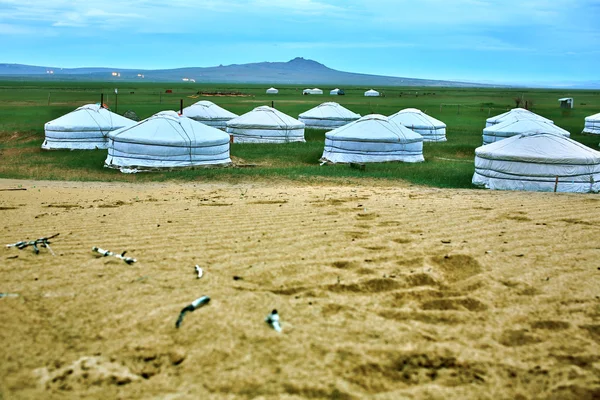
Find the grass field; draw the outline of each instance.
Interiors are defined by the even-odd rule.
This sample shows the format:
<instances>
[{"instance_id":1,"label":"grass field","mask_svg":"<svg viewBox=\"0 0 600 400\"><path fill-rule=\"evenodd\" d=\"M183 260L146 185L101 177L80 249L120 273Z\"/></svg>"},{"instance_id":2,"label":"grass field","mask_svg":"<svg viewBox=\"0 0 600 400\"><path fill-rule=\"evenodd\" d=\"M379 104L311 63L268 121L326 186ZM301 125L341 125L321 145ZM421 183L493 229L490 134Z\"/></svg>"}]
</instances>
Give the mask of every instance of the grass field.
<instances>
[{"instance_id":1,"label":"grass field","mask_svg":"<svg viewBox=\"0 0 600 400\"><path fill-rule=\"evenodd\" d=\"M267 85L205 85L194 83L163 84L143 83L97 83L75 82L5 81L0 83L0 178L58 180L117 181L211 180L236 181L278 177L286 179L319 180L329 178L340 180L360 177L407 181L416 184L438 187L470 188L475 148L481 145L481 134L487 118L515 107L515 98L521 98L533 105L532 110L571 132L572 138L597 150L600 138L581 134L585 117L600 111L600 91L581 91L495 88L376 88L386 97L370 98L362 96L367 87L344 87L346 96L329 96L330 87L323 87L324 95L301 96L304 86L279 86L279 95L266 95ZM260 105L271 105L293 117L325 101L335 101L362 115L373 113L389 115L408 107L418 108L447 124L447 143L424 143L425 162L416 164L396 163L369 164L364 171L350 168L346 165L320 166L318 161L324 147L324 131L306 130L307 143L272 144L232 144L231 156L255 167L245 168L199 169L128 175L102 167L107 150L85 151L44 151L40 149L44 136L44 123L63 115L84 104L100 102L101 94L111 110L120 114L132 109L142 120L162 110L178 110L181 98L186 107L204 98L240 115ZM574 97L576 107L571 110L559 109L559 97ZM216 92L228 93L235 92L237 96L201 95ZM118 98L113 91L118 87Z\"/></svg>"}]
</instances>

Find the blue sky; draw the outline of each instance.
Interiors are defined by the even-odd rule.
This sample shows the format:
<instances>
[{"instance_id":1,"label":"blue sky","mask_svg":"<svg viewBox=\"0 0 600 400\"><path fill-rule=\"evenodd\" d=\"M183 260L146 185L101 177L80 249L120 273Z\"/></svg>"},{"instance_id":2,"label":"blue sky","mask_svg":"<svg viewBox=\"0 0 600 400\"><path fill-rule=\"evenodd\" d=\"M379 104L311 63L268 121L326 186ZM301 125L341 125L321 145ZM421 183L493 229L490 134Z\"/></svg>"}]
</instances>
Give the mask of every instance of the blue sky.
<instances>
[{"instance_id":1,"label":"blue sky","mask_svg":"<svg viewBox=\"0 0 600 400\"><path fill-rule=\"evenodd\" d=\"M600 0L405 0L170 0L96 1L60 0L32 1L0 0L0 63L14 63L61 67L99 67L152 69L237 64L266 61L287 61L298 56L314 60L341 71L405 77L512 83L600 81Z\"/></svg>"}]
</instances>

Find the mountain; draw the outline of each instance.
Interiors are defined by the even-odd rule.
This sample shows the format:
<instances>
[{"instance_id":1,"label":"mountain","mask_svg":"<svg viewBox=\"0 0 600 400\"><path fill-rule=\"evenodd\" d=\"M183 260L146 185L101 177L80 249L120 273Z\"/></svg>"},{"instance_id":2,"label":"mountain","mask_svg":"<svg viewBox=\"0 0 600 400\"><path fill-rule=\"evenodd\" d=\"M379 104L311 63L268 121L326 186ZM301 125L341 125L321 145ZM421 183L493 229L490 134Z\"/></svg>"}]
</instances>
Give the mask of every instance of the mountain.
<instances>
[{"instance_id":1,"label":"mountain","mask_svg":"<svg viewBox=\"0 0 600 400\"><path fill-rule=\"evenodd\" d=\"M136 81L141 80L155 82L180 82L186 79L201 83L262 83L270 85L279 84L296 84L315 85L319 84L335 86L347 85L368 86L435 86L466 87L489 86L484 84L374 75L346 72L335 70L315 61L299 57L287 62L267 62L243 64L221 65L214 67L195 67L155 70L146 70L98 68L64 68L35 66L16 64L0 64L0 79L36 79L59 80L115 81Z\"/></svg>"}]
</instances>

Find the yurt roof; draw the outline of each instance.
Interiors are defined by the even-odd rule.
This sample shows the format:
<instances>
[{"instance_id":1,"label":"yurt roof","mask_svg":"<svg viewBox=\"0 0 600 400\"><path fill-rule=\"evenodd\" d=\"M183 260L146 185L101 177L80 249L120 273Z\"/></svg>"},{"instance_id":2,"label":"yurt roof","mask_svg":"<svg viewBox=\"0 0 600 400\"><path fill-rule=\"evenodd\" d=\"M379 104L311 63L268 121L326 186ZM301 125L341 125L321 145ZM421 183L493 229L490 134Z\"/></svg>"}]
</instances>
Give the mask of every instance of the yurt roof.
<instances>
[{"instance_id":1,"label":"yurt roof","mask_svg":"<svg viewBox=\"0 0 600 400\"><path fill-rule=\"evenodd\" d=\"M259 106L251 111L231 120L227 122L227 127L244 128L249 128L274 127L284 129L295 129L304 128L305 124L269 106Z\"/></svg>"},{"instance_id":2,"label":"yurt roof","mask_svg":"<svg viewBox=\"0 0 600 400\"><path fill-rule=\"evenodd\" d=\"M348 124L326 133L326 138L333 140L337 139L342 140L348 140L372 142L385 141L416 142L423 141L423 137L417 133L403 126L392 121L386 116L378 114L370 114Z\"/></svg>"},{"instance_id":3,"label":"yurt roof","mask_svg":"<svg viewBox=\"0 0 600 400\"><path fill-rule=\"evenodd\" d=\"M503 140L479 147L475 151L476 156L484 158L511 161L543 163L552 164L570 164L579 165L583 164L588 165L600 163L600 152L599 152L569 138L559 134L549 133L529 132L516 135Z\"/></svg>"},{"instance_id":4,"label":"yurt roof","mask_svg":"<svg viewBox=\"0 0 600 400\"><path fill-rule=\"evenodd\" d=\"M585 117L585 121L596 121L600 120L600 113L596 113L598 114L594 114L587 117Z\"/></svg>"},{"instance_id":5,"label":"yurt roof","mask_svg":"<svg viewBox=\"0 0 600 400\"><path fill-rule=\"evenodd\" d=\"M498 132L517 133L531 132L550 133L556 133L565 136L570 136L570 133L564 129L543 120L537 119L523 118L515 117L514 119L510 118L500 123L488 127L484 129L484 133L494 133Z\"/></svg>"},{"instance_id":6,"label":"yurt roof","mask_svg":"<svg viewBox=\"0 0 600 400\"><path fill-rule=\"evenodd\" d=\"M355 120L361 117L360 114L355 113L351 111L337 103L333 102L325 102L311 109L304 112L299 115L300 118L323 119L348 120Z\"/></svg>"},{"instance_id":7,"label":"yurt roof","mask_svg":"<svg viewBox=\"0 0 600 400\"><path fill-rule=\"evenodd\" d=\"M183 109L183 115L187 117L195 119L208 120L213 120L232 119L238 116L237 115L209 101L201 100Z\"/></svg>"},{"instance_id":8,"label":"yurt roof","mask_svg":"<svg viewBox=\"0 0 600 400\"><path fill-rule=\"evenodd\" d=\"M78 108L71 112L46 123L45 130L54 131L69 131L73 130L84 131L111 131L120 128L135 125L136 121L131 120L114 113L98 104L88 104Z\"/></svg>"},{"instance_id":9,"label":"yurt roof","mask_svg":"<svg viewBox=\"0 0 600 400\"><path fill-rule=\"evenodd\" d=\"M124 142L155 145L174 146L181 146L182 144L189 143L195 145L202 143L209 145L222 143L224 139L228 141L229 137L227 133L196 121L187 117L178 115L175 111L162 111L136 124L135 126L123 129L109 134L109 138Z\"/></svg>"},{"instance_id":10,"label":"yurt roof","mask_svg":"<svg viewBox=\"0 0 600 400\"><path fill-rule=\"evenodd\" d=\"M390 116L389 118L394 121L410 128L429 128L433 127L438 128L442 128L446 127L446 124L422 112L421 110L413 108L408 108L400 111Z\"/></svg>"},{"instance_id":11,"label":"yurt roof","mask_svg":"<svg viewBox=\"0 0 600 400\"><path fill-rule=\"evenodd\" d=\"M366 93L379 93L378 91L371 89L370 89L365 92Z\"/></svg>"},{"instance_id":12,"label":"yurt roof","mask_svg":"<svg viewBox=\"0 0 600 400\"><path fill-rule=\"evenodd\" d=\"M502 121L507 118L517 117L521 118L539 119L544 120L550 123L553 123L553 121L539 115L528 110L521 108L514 108L514 109L487 119L486 122L491 123L497 123Z\"/></svg>"}]
</instances>

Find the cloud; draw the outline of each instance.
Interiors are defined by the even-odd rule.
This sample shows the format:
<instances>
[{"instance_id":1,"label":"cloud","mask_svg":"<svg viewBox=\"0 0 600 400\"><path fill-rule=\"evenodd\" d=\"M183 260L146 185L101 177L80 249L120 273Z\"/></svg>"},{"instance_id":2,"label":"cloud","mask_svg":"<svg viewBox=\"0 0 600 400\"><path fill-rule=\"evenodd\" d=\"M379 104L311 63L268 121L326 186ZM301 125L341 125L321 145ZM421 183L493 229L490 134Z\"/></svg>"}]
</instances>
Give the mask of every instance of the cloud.
<instances>
[{"instance_id":1,"label":"cloud","mask_svg":"<svg viewBox=\"0 0 600 400\"><path fill-rule=\"evenodd\" d=\"M334 14L340 15L340 13L345 14L346 9L341 6L338 6L321 1L309 0L252 0L252 6L258 7L264 9L278 9L294 13L315 15Z\"/></svg>"}]
</instances>

